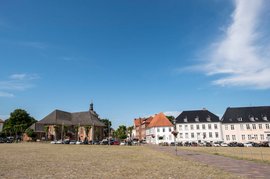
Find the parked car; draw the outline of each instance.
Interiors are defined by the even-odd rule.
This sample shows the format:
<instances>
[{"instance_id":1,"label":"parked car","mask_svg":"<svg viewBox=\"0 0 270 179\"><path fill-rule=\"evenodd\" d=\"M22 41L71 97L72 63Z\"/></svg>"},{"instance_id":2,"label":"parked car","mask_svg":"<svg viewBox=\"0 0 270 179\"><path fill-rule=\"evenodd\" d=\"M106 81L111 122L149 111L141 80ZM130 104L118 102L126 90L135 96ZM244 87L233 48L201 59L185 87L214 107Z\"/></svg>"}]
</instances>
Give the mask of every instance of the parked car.
<instances>
[{"instance_id":1,"label":"parked car","mask_svg":"<svg viewBox=\"0 0 270 179\"><path fill-rule=\"evenodd\" d=\"M243 144L245 145L243 146L248 147L253 147L252 143L250 142L248 142Z\"/></svg>"},{"instance_id":2,"label":"parked car","mask_svg":"<svg viewBox=\"0 0 270 179\"><path fill-rule=\"evenodd\" d=\"M57 141L55 140L50 142L52 144L56 144Z\"/></svg>"},{"instance_id":3,"label":"parked car","mask_svg":"<svg viewBox=\"0 0 270 179\"><path fill-rule=\"evenodd\" d=\"M2 138L1 136L0 141L0 143L6 143L6 138Z\"/></svg>"},{"instance_id":4,"label":"parked car","mask_svg":"<svg viewBox=\"0 0 270 179\"><path fill-rule=\"evenodd\" d=\"M177 142L176 145L179 146L183 146L183 143L181 142Z\"/></svg>"},{"instance_id":5,"label":"parked car","mask_svg":"<svg viewBox=\"0 0 270 179\"><path fill-rule=\"evenodd\" d=\"M76 144L76 140L70 140L69 144Z\"/></svg>"},{"instance_id":6,"label":"parked car","mask_svg":"<svg viewBox=\"0 0 270 179\"><path fill-rule=\"evenodd\" d=\"M126 145L126 144L123 140L121 143L120 141L120 145Z\"/></svg>"},{"instance_id":7,"label":"parked car","mask_svg":"<svg viewBox=\"0 0 270 179\"><path fill-rule=\"evenodd\" d=\"M84 143L80 141L76 141L76 145L79 145Z\"/></svg>"},{"instance_id":8,"label":"parked car","mask_svg":"<svg viewBox=\"0 0 270 179\"><path fill-rule=\"evenodd\" d=\"M59 140L55 142L57 143L55 144L61 144L65 143L61 140Z\"/></svg>"},{"instance_id":9,"label":"parked car","mask_svg":"<svg viewBox=\"0 0 270 179\"><path fill-rule=\"evenodd\" d=\"M237 146L240 147L244 147L244 144L242 143L237 143Z\"/></svg>"},{"instance_id":10,"label":"parked car","mask_svg":"<svg viewBox=\"0 0 270 179\"><path fill-rule=\"evenodd\" d=\"M228 144L226 143L221 143L220 146L223 147L228 147Z\"/></svg>"},{"instance_id":11,"label":"parked car","mask_svg":"<svg viewBox=\"0 0 270 179\"><path fill-rule=\"evenodd\" d=\"M252 142L252 146L255 147L260 147L260 144L258 143Z\"/></svg>"},{"instance_id":12,"label":"parked car","mask_svg":"<svg viewBox=\"0 0 270 179\"><path fill-rule=\"evenodd\" d=\"M120 142L119 141L115 141L114 140L113 145L120 145Z\"/></svg>"},{"instance_id":13,"label":"parked car","mask_svg":"<svg viewBox=\"0 0 270 179\"><path fill-rule=\"evenodd\" d=\"M215 147L220 147L220 143L218 142L214 142L212 145Z\"/></svg>"},{"instance_id":14,"label":"parked car","mask_svg":"<svg viewBox=\"0 0 270 179\"><path fill-rule=\"evenodd\" d=\"M70 142L70 140L69 139L65 139L63 142L63 144L69 144Z\"/></svg>"},{"instance_id":15,"label":"parked car","mask_svg":"<svg viewBox=\"0 0 270 179\"><path fill-rule=\"evenodd\" d=\"M171 146L175 146L175 142L171 142L170 145Z\"/></svg>"}]
</instances>

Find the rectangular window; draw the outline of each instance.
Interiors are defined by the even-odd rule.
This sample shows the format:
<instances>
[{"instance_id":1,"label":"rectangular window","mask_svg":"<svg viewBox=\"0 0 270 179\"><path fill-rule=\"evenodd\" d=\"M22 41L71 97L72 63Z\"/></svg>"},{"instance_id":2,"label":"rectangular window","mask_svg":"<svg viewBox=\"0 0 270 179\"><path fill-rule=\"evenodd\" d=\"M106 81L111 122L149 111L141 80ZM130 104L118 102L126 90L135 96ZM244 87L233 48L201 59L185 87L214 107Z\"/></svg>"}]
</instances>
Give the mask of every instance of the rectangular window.
<instances>
[{"instance_id":1,"label":"rectangular window","mask_svg":"<svg viewBox=\"0 0 270 179\"><path fill-rule=\"evenodd\" d=\"M234 125L231 125L231 130L234 130Z\"/></svg>"},{"instance_id":2,"label":"rectangular window","mask_svg":"<svg viewBox=\"0 0 270 179\"><path fill-rule=\"evenodd\" d=\"M212 132L209 132L209 138L212 138Z\"/></svg>"},{"instance_id":3,"label":"rectangular window","mask_svg":"<svg viewBox=\"0 0 270 179\"><path fill-rule=\"evenodd\" d=\"M262 129L262 124L259 124L259 129Z\"/></svg>"},{"instance_id":4,"label":"rectangular window","mask_svg":"<svg viewBox=\"0 0 270 179\"><path fill-rule=\"evenodd\" d=\"M225 130L228 130L228 125L225 125Z\"/></svg>"},{"instance_id":5,"label":"rectangular window","mask_svg":"<svg viewBox=\"0 0 270 179\"><path fill-rule=\"evenodd\" d=\"M236 141L234 140L236 140L236 136L234 135L232 135L232 140Z\"/></svg>"},{"instance_id":6,"label":"rectangular window","mask_svg":"<svg viewBox=\"0 0 270 179\"><path fill-rule=\"evenodd\" d=\"M194 126L192 125L190 125L190 129L193 130L194 130Z\"/></svg>"},{"instance_id":7,"label":"rectangular window","mask_svg":"<svg viewBox=\"0 0 270 179\"><path fill-rule=\"evenodd\" d=\"M199 125L196 125L196 129L199 130L200 129Z\"/></svg>"},{"instance_id":8,"label":"rectangular window","mask_svg":"<svg viewBox=\"0 0 270 179\"><path fill-rule=\"evenodd\" d=\"M191 138L194 138L194 133L191 133Z\"/></svg>"},{"instance_id":9,"label":"rectangular window","mask_svg":"<svg viewBox=\"0 0 270 179\"><path fill-rule=\"evenodd\" d=\"M265 124L267 130L268 128L269 130L269 124Z\"/></svg>"},{"instance_id":10,"label":"rectangular window","mask_svg":"<svg viewBox=\"0 0 270 179\"><path fill-rule=\"evenodd\" d=\"M202 128L204 131L205 127L205 124L202 124Z\"/></svg>"},{"instance_id":11,"label":"rectangular window","mask_svg":"<svg viewBox=\"0 0 270 179\"><path fill-rule=\"evenodd\" d=\"M226 135L226 140L229 141L230 140L230 136L228 135Z\"/></svg>"},{"instance_id":12,"label":"rectangular window","mask_svg":"<svg viewBox=\"0 0 270 179\"><path fill-rule=\"evenodd\" d=\"M255 129L256 129L256 124L252 124L252 128Z\"/></svg>"},{"instance_id":13,"label":"rectangular window","mask_svg":"<svg viewBox=\"0 0 270 179\"><path fill-rule=\"evenodd\" d=\"M185 133L185 138L188 139L189 137L188 138L188 133Z\"/></svg>"},{"instance_id":14,"label":"rectangular window","mask_svg":"<svg viewBox=\"0 0 270 179\"><path fill-rule=\"evenodd\" d=\"M183 133L179 133L180 140L181 139L183 138Z\"/></svg>"},{"instance_id":15,"label":"rectangular window","mask_svg":"<svg viewBox=\"0 0 270 179\"><path fill-rule=\"evenodd\" d=\"M203 132L203 139L207 138L206 137L206 132Z\"/></svg>"},{"instance_id":16,"label":"rectangular window","mask_svg":"<svg viewBox=\"0 0 270 179\"><path fill-rule=\"evenodd\" d=\"M215 138L219 138L219 133L217 132L215 132Z\"/></svg>"},{"instance_id":17,"label":"rectangular window","mask_svg":"<svg viewBox=\"0 0 270 179\"><path fill-rule=\"evenodd\" d=\"M240 124L240 129L243 130L244 130L244 125L242 124Z\"/></svg>"},{"instance_id":18,"label":"rectangular window","mask_svg":"<svg viewBox=\"0 0 270 179\"><path fill-rule=\"evenodd\" d=\"M179 125L179 130L182 130L182 125Z\"/></svg>"},{"instance_id":19,"label":"rectangular window","mask_svg":"<svg viewBox=\"0 0 270 179\"><path fill-rule=\"evenodd\" d=\"M218 129L218 125L216 124L214 124L214 129Z\"/></svg>"},{"instance_id":20,"label":"rectangular window","mask_svg":"<svg viewBox=\"0 0 270 179\"><path fill-rule=\"evenodd\" d=\"M264 140L264 134L261 134L260 136L261 140Z\"/></svg>"},{"instance_id":21,"label":"rectangular window","mask_svg":"<svg viewBox=\"0 0 270 179\"><path fill-rule=\"evenodd\" d=\"M248 140L251 140L252 139L251 135L248 135Z\"/></svg>"},{"instance_id":22,"label":"rectangular window","mask_svg":"<svg viewBox=\"0 0 270 179\"><path fill-rule=\"evenodd\" d=\"M211 124L208 124L208 129L211 129Z\"/></svg>"},{"instance_id":23,"label":"rectangular window","mask_svg":"<svg viewBox=\"0 0 270 179\"><path fill-rule=\"evenodd\" d=\"M257 140L258 140L258 135L256 134L254 134L254 139Z\"/></svg>"},{"instance_id":24,"label":"rectangular window","mask_svg":"<svg viewBox=\"0 0 270 179\"><path fill-rule=\"evenodd\" d=\"M185 130L188 130L188 125L185 125Z\"/></svg>"},{"instance_id":25,"label":"rectangular window","mask_svg":"<svg viewBox=\"0 0 270 179\"><path fill-rule=\"evenodd\" d=\"M242 135L242 140L245 140L245 135Z\"/></svg>"},{"instance_id":26,"label":"rectangular window","mask_svg":"<svg viewBox=\"0 0 270 179\"><path fill-rule=\"evenodd\" d=\"M173 129L169 128L169 132L173 131L171 130Z\"/></svg>"},{"instance_id":27,"label":"rectangular window","mask_svg":"<svg viewBox=\"0 0 270 179\"><path fill-rule=\"evenodd\" d=\"M165 128L163 128L163 132L165 132Z\"/></svg>"},{"instance_id":28,"label":"rectangular window","mask_svg":"<svg viewBox=\"0 0 270 179\"><path fill-rule=\"evenodd\" d=\"M250 129L250 125L248 124L246 124L246 129L249 130Z\"/></svg>"}]
</instances>

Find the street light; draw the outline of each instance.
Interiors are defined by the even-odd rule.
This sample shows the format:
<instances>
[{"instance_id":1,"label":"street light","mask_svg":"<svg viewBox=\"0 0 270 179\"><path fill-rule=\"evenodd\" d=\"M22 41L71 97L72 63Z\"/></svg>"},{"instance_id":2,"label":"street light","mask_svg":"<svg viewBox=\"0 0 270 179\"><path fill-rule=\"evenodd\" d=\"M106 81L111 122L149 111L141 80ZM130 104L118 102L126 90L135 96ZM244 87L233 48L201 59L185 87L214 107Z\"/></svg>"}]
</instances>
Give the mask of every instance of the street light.
<instances>
[{"instance_id":1,"label":"street light","mask_svg":"<svg viewBox=\"0 0 270 179\"><path fill-rule=\"evenodd\" d=\"M175 154L177 155L177 147L176 142L176 138L178 134L178 132L176 130L176 120L174 117L173 121L174 125L174 131L173 129L172 133L174 136L175 152L176 152Z\"/></svg>"}]
</instances>

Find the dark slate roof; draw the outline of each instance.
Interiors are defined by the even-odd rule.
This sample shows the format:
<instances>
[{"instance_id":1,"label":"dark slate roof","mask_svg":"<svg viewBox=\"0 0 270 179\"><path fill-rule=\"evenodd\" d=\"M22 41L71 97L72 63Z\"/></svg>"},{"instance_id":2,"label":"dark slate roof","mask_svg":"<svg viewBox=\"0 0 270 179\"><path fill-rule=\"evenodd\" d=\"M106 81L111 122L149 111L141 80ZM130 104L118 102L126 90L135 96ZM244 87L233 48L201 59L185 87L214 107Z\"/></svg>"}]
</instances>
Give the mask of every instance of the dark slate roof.
<instances>
[{"instance_id":1,"label":"dark slate roof","mask_svg":"<svg viewBox=\"0 0 270 179\"><path fill-rule=\"evenodd\" d=\"M62 124L67 126L74 125L90 125L101 126L105 126L99 119L97 113L96 115L95 111L91 111L91 110L83 112L79 112L71 113L59 110L55 110L44 118L38 122L39 124L52 125L62 125Z\"/></svg>"},{"instance_id":2,"label":"dark slate roof","mask_svg":"<svg viewBox=\"0 0 270 179\"><path fill-rule=\"evenodd\" d=\"M29 128L34 130L36 132L45 132L44 128L44 124L37 123L33 123L35 124L32 124Z\"/></svg>"},{"instance_id":3,"label":"dark slate roof","mask_svg":"<svg viewBox=\"0 0 270 179\"><path fill-rule=\"evenodd\" d=\"M222 123L243 123L262 122L270 122L270 106L260 106L256 107L232 107L234 108L228 107L226 110L221 120L222 120Z\"/></svg>"},{"instance_id":4,"label":"dark slate roof","mask_svg":"<svg viewBox=\"0 0 270 179\"><path fill-rule=\"evenodd\" d=\"M193 110L191 111L183 111L176 119L176 123L203 123L220 122L219 117L216 115L207 110Z\"/></svg>"}]
</instances>

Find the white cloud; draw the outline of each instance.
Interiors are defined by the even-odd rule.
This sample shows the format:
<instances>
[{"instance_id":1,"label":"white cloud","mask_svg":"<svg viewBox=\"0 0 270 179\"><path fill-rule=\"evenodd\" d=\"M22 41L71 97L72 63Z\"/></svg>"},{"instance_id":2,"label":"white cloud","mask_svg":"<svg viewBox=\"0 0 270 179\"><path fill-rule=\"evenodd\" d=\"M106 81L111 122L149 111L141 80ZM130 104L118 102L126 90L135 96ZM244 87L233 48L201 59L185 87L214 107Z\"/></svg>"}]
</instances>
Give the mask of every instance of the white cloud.
<instances>
[{"instance_id":1,"label":"white cloud","mask_svg":"<svg viewBox=\"0 0 270 179\"><path fill-rule=\"evenodd\" d=\"M235 0L235 9L232 15L232 21L225 31L225 36L217 42L211 45L209 53L207 56L206 65L203 65L207 75L213 75L222 74L222 78L221 76L212 83L223 86L239 86L260 89L270 89L270 66L269 45L265 45L265 41L261 42L265 34L261 31L260 20L264 20L262 17L263 9L267 3L265 0L251 0L247 2L246 0Z\"/></svg>"},{"instance_id":2,"label":"white cloud","mask_svg":"<svg viewBox=\"0 0 270 179\"><path fill-rule=\"evenodd\" d=\"M10 77L8 78L15 80L30 80L37 79L40 77L36 74L30 74L22 73L20 74L14 74L10 75Z\"/></svg>"},{"instance_id":3,"label":"white cloud","mask_svg":"<svg viewBox=\"0 0 270 179\"><path fill-rule=\"evenodd\" d=\"M0 97L12 97L16 96L10 91L23 91L34 87L35 86L32 81L39 78L40 77L36 74L29 74L24 73L20 74L14 74L10 75L8 80L6 80L0 81Z\"/></svg>"},{"instance_id":4,"label":"white cloud","mask_svg":"<svg viewBox=\"0 0 270 179\"><path fill-rule=\"evenodd\" d=\"M14 97L14 94L6 92L0 91L0 97L8 97L9 98Z\"/></svg>"}]
</instances>

